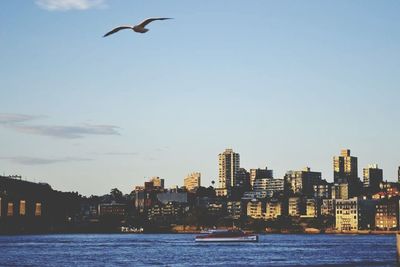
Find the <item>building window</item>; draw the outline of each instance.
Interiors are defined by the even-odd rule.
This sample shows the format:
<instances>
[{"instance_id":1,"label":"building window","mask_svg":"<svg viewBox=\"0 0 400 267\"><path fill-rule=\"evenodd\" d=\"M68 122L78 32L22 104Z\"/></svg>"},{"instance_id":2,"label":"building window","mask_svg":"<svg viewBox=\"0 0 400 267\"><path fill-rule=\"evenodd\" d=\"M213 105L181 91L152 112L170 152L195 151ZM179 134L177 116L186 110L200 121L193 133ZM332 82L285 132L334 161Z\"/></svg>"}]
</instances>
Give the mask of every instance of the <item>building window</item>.
<instances>
[{"instance_id":1,"label":"building window","mask_svg":"<svg viewBox=\"0 0 400 267\"><path fill-rule=\"evenodd\" d=\"M26 214L26 204L25 200L20 200L19 213L20 216L25 216Z\"/></svg>"},{"instance_id":2,"label":"building window","mask_svg":"<svg viewBox=\"0 0 400 267\"><path fill-rule=\"evenodd\" d=\"M7 216L13 216L14 210L14 206L12 202L9 202L8 205L7 212Z\"/></svg>"},{"instance_id":3,"label":"building window","mask_svg":"<svg viewBox=\"0 0 400 267\"><path fill-rule=\"evenodd\" d=\"M42 212L42 207L41 203L36 203L35 206L35 216L41 216Z\"/></svg>"}]
</instances>

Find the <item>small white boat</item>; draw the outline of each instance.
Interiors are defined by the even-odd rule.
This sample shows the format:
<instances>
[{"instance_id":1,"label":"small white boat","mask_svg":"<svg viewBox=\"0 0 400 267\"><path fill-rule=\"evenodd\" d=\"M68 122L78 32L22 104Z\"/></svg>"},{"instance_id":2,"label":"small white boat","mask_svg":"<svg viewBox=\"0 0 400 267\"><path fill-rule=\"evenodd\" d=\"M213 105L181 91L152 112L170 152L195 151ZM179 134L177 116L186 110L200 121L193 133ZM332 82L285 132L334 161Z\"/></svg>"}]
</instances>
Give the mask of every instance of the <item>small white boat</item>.
<instances>
[{"instance_id":1,"label":"small white boat","mask_svg":"<svg viewBox=\"0 0 400 267\"><path fill-rule=\"evenodd\" d=\"M243 231L239 230L211 230L208 234L196 236L195 239L196 242L258 242L258 235L245 233Z\"/></svg>"}]
</instances>

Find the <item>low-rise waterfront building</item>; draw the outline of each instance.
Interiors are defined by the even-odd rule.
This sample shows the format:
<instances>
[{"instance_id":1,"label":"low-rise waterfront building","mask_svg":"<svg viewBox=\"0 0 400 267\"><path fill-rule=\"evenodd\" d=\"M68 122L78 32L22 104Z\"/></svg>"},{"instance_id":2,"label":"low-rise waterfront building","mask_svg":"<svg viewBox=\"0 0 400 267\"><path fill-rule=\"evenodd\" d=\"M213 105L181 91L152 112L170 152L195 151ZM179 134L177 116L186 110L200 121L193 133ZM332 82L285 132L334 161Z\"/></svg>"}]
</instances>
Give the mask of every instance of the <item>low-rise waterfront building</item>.
<instances>
[{"instance_id":1,"label":"low-rise waterfront building","mask_svg":"<svg viewBox=\"0 0 400 267\"><path fill-rule=\"evenodd\" d=\"M322 200L321 211L321 215L326 216L335 216L335 200L333 199L324 199Z\"/></svg>"},{"instance_id":2,"label":"low-rise waterfront building","mask_svg":"<svg viewBox=\"0 0 400 267\"><path fill-rule=\"evenodd\" d=\"M381 199L389 199L393 197L397 197L400 196L400 193L397 187L384 187L386 188L382 189L383 190L372 195L372 199L378 200Z\"/></svg>"},{"instance_id":3,"label":"low-rise waterfront building","mask_svg":"<svg viewBox=\"0 0 400 267\"><path fill-rule=\"evenodd\" d=\"M301 216L304 209L302 199L299 197L290 197L288 200L288 215L291 216L295 217L299 217Z\"/></svg>"},{"instance_id":4,"label":"low-rise waterfront building","mask_svg":"<svg viewBox=\"0 0 400 267\"><path fill-rule=\"evenodd\" d=\"M306 210L305 215L303 215L300 217L313 218L317 217L319 213L318 211L318 207L316 199L312 198L310 199L306 199Z\"/></svg>"},{"instance_id":5,"label":"low-rise waterfront building","mask_svg":"<svg viewBox=\"0 0 400 267\"><path fill-rule=\"evenodd\" d=\"M220 216L225 213L226 209L226 202L223 201L218 199L209 199L211 200L207 203L206 207L209 215L218 216L216 215Z\"/></svg>"},{"instance_id":6,"label":"low-rise waterfront building","mask_svg":"<svg viewBox=\"0 0 400 267\"><path fill-rule=\"evenodd\" d=\"M358 200L359 204L358 205L358 214L359 224L358 229L361 230L367 230L374 229L375 227L375 222L376 206L377 202L376 200L366 199L366 197L359 197Z\"/></svg>"},{"instance_id":7,"label":"low-rise waterfront building","mask_svg":"<svg viewBox=\"0 0 400 267\"><path fill-rule=\"evenodd\" d=\"M78 193L62 192L53 190L49 184L31 182L24 180L19 176L0 176L0 234L6 234L23 232L28 233L38 231L47 231L53 227L63 225L72 222L80 211L80 205L81 197Z\"/></svg>"},{"instance_id":8,"label":"low-rise waterfront building","mask_svg":"<svg viewBox=\"0 0 400 267\"><path fill-rule=\"evenodd\" d=\"M262 201L256 200L251 200L253 201L249 201L247 205L247 216L254 219L263 219L263 206L264 206Z\"/></svg>"},{"instance_id":9,"label":"low-rise waterfront building","mask_svg":"<svg viewBox=\"0 0 400 267\"><path fill-rule=\"evenodd\" d=\"M186 205L182 203L173 202L169 202L167 203L158 203L153 205L148 211L148 219L151 221L155 221L159 223L176 223L182 220Z\"/></svg>"},{"instance_id":10,"label":"low-rise waterfront building","mask_svg":"<svg viewBox=\"0 0 400 267\"><path fill-rule=\"evenodd\" d=\"M228 201L227 204L227 211L228 215L231 219L235 219L236 220L241 218L242 214L242 205L241 201Z\"/></svg>"},{"instance_id":11,"label":"low-rise waterfront building","mask_svg":"<svg viewBox=\"0 0 400 267\"><path fill-rule=\"evenodd\" d=\"M340 231L357 231L358 229L358 199L356 198L353 198L349 199L337 199L335 200L336 220L336 229Z\"/></svg>"},{"instance_id":12,"label":"low-rise waterfront building","mask_svg":"<svg viewBox=\"0 0 400 267\"><path fill-rule=\"evenodd\" d=\"M388 199L386 198L387 199L382 199L378 201L376 205L375 224L376 229L381 230L398 230L399 228L399 199L397 198Z\"/></svg>"},{"instance_id":13,"label":"low-rise waterfront building","mask_svg":"<svg viewBox=\"0 0 400 267\"><path fill-rule=\"evenodd\" d=\"M101 216L105 216L122 217L126 215L127 207L127 205L126 204L122 204L113 202L111 203L102 203L98 205L98 215Z\"/></svg>"},{"instance_id":14,"label":"low-rise waterfront building","mask_svg":"<svg viewBox=\"0 0 400 267\"><path fill-rule=\"evenodd\" d=\"M266 211L264 217L265 220L274 219L275 219L282 215L282 204L280 201L272 199L272 200L267 201L266 206Z\"/></svg>"}]
</instances>

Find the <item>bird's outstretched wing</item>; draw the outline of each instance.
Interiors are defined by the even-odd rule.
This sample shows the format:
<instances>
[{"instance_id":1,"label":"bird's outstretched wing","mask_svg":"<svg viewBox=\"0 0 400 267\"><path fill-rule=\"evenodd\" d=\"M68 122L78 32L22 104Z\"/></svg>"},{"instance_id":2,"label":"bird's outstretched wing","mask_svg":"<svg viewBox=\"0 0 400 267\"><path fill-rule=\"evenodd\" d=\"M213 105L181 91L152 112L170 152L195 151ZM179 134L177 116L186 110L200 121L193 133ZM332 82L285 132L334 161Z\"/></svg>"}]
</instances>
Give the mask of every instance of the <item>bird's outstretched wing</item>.
<instances>
[{"instance_id":1,"label":"bird's outstretched wing","mask_svg":"<svg viewBox=\"0 0 400 267\"><path fill-rule=\"evenodd\" d=\"M139 24L138 26L144 27L150 23L157 20L164 20L173 19L171 18L150 18L146 19Z\"/></svg>"},{"instance_id":2,"label":"bird's outstretched wing","mask_svg":"<svg viewBox=\"0 0 400 267\"><path fill-rule=\"evenodd\" d=\"M121 30L128 29L133 29L133 26L125 25L127 26L120 26L113 29L104 35L103 37L106 37L117 32Z\"/></svg>"}]
</instances>

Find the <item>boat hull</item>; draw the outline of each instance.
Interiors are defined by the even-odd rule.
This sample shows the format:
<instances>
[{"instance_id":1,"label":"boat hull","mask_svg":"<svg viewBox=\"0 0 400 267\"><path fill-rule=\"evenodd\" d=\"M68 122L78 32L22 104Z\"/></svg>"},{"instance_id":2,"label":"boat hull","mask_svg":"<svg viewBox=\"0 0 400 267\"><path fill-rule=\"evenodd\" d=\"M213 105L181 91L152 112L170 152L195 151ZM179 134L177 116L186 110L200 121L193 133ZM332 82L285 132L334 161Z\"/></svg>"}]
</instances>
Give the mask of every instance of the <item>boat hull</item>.
<instances>
[{"instance_id":1,"label":"boat hull","mask_svg":"<svg viewBox=\"0 0 400 267\"><path fill-rule=\"evenodd\" d=\"M197 242L258 242L258 236L256 235L246 235L248 236L234 237L209 237L211 238L205 237L196 237L195 240Z\"/></svg>"}]
</instances>

